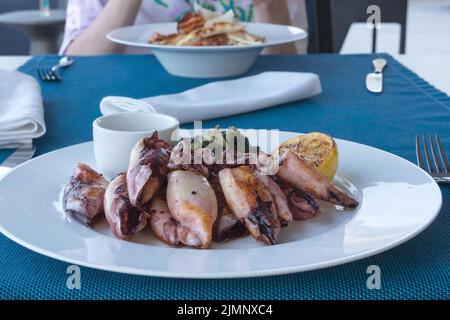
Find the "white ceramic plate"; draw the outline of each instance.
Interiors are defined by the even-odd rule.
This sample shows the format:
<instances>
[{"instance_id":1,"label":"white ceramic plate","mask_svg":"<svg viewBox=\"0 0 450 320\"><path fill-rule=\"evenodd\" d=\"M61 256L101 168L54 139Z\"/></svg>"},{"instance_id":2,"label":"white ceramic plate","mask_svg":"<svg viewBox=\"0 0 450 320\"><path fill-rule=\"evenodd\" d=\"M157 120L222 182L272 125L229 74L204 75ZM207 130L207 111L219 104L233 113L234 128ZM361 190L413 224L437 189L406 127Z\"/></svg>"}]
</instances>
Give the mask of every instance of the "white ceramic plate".
<instances>
[{"instance_id":1,"label":"white ceramic plate","mask_svg":"<svg viewBox=\"0 0 450 320\"><path fill-rule=\"evenodd\" d=\"M272 24L254 23L246 23L247 30L255 35L264 36L266 41L262 44L235 46L167 46L148 43L149 36L155 32L159 32L163 34L176 33L176 23L158 23L154 24L132 26L118 29L111 32L107 35L108 39L114 42L125 45L152 49L152 51L167 71L172 74L180 76L200 78L222 77L238 75L247 71L254 62L263 48L297 41L307 37L307 33L303 30L296 27Z\"/></svg>"},{"instance_id":2,"label":"white ceramic plate","mask_svg":"<svg viewBox=\"0 0 450 320\"><path fill-rule=\"evenodd\" d=\"M0 231L14 241L36 252L71 263L110 271L153 276L192 278L222 278L247 277L282 274L323 268L361 259L386 250L407 241L427 227L439 212L442 200L440 189L428 174L410 162L391 154L368 146L337 139L340 155L340 165L335 183L353 194L361 203L354 211L339 211L330 205L322 204L322 214L317 218L302 222L295 221L281 232L280 244L273 246L265 246L248 237L221 244L215 244L208 250L181 248L170 248L157 240L148 228L136 236L132 242L115 239L104 221L93 230L84 226L64 214L61 209L60 192L79 160L95 167L92 142L77 145L55 151L36 158L16 168L0 181ZM281 132L280 137L282 141L297 135L297 133Z\"/></svg>"}]
</instances>

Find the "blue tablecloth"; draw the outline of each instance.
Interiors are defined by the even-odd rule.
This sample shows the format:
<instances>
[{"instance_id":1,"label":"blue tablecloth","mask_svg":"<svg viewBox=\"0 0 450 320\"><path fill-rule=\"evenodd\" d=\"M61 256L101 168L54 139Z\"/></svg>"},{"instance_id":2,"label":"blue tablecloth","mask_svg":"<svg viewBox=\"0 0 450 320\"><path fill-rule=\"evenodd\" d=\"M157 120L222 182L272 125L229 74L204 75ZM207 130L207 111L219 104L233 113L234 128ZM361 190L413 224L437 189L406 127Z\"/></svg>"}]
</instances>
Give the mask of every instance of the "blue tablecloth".
<instances>
[{"instance_id":1,"label":"blue tablecloth","mask_svg":"<svg viewBox=\"0 0 450 320\"><path fill-rule=\"evenodd\" d=\"M220 280L186 280L133 276L82 268L82 290L69 290L66 286L66 264L30 251L0 235L0 298L69 299L100 298L129 299L380 299L450 299L449 245L450 235L450 187L442 187L444 202L439 216L425 231L405 244L378 255L356 262L317 271L261 278ZM384 149L414 162L414 140L416 132L439 133L444 146L450 151L450 98L435 89L389 56L384 55L388 60L385 78L385 91L380 96L367 92L364 85L365 75L371 71L373 55L311 55L285 57L261 56L249 73L254 74L268 70L305 71L320 74L324 93L313 98L260 111L208 121L203 125L212 126L219 124L223 127L232 126L247 128L276 128L301 132L316 131L328 132L335 137L359 142ZM178 92L208 82L204 80L185 79L169 76L152 56L105 56L92 58L77 58L74 66L64 72L64 81L60 83L42 83L48 134L36 142L38 155L62 147L91 140L91 123L99 114L98 103L104 95L123 95L137 98ZM366 289L367 267L373 264L380 266L382 273L382 287L379 291ZM19 70L36 76L36 65L49 65L57 61L58 56L35 57ZM8 155L9 151L0 151L0 162Z\"/></svg>"}]
</instances>

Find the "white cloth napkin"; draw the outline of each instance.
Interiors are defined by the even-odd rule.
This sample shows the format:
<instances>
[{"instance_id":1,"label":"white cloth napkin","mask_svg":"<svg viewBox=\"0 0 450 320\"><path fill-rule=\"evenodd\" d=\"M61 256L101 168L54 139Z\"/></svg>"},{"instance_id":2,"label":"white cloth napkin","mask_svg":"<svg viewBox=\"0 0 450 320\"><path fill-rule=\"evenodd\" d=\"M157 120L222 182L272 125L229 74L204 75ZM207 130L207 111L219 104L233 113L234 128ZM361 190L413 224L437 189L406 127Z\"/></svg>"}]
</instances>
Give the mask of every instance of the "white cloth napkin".
<instances>
[{"instance_id":1,"label":"white cloth napkin","mask_svg":"<svg viewBox=\"0 0 450 320\"><path fill-rule=\"evenodd\" d=\"M162 95L138 100L129 98L112 96L104 97L100 104L101 113L105 115L123 112L135 111L142 112L155 112L170 115L176 118L182 123L187 123L196 120L204 120L248 112L311 97L321 92L321 86L319 78L316 74L292 72L265 72L257 75L245 77L235 80L222 81L214 82L191 89L178 94Z\"/></svg>"},{"instance_id":2,"label":"white cloth napkin","mask_svg":"<svg viewBox=\"0 0 450 320\"><path fill-rule=\"evenodd\" d=\"M37 138L45 134L46 130L44 119L43 100L42 101L41 89L37 81L32 77L17 71L4 70L0 69L0 148L14 148L23 143L30 143L32 139Z\"/></svg>"}]
</instances>

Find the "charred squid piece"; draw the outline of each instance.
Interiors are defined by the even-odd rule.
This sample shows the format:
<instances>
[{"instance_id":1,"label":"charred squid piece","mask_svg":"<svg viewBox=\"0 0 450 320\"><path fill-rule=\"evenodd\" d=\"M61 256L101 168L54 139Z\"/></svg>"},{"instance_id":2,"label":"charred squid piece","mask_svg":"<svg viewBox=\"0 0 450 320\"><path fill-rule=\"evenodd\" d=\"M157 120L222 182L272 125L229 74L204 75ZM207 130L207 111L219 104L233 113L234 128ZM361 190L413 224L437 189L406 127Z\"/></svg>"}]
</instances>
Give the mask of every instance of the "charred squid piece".
<instances>
[{"instance_id":1,"label":"charred squid piece","mask_svg":"<svg viewBox=\"0 0 450 320\"><path fill-rule=\"evenodd\" d=\"M149 221L151 227L157 238L171 246L178 246L180 242L179 241L177 231L178 223L173 217L170 212L167 202L166 197L166 189L160 189L158 193L156 194L148 205L148 212L150 216Z\"/></svg>"},{"instance_id":2,"label":"charred squid piece","mask_svg":"<svg viewBox=\"0 0 450 320\"><path fill-rule=\"evenodd\" d=\"M105 191L108 185L108 181L101 175L87 165L80 162L75 169L69 183L65 186L63 194L63 209L77 220L89 226L93 226L101 217L104 213L104 208L103 204Z\"/></svg>"},{"instance_id":3,"label":"charred squid piece","mask_svg":"<svg viewBox=\"0 0 450 320\"><path fill-rule=\"evenodd\" d=\"M297 188L292 188L287 192L288 202L292 212L295 220L304 220L316 217L320 214L320 206L318 200L312 195Z\"/></svg>"},{"instance_id":4,"label":"charred squid piece","mask_svg":"<svg viewBox=\"0 0 450 320\"><path fill-rule=\"evenodd\" d=\"M317 199L311 194L300 189L293 187L282 181L279 177L275 176L273 178L284 194L285 194L289 208L295 220L304 220L312 218L318 216L320 213L320 205Z\"/></svg>"},{"instance_id":5,"label":"charred squid piece","mask_svg":"<svg viewBox=\"0 0 450 320\"><path fill-rule=\"evenodd\" d=\"M283 155L279 166L278 175L281 179L293 186L309 193L321 200L324 200L348 208L355 208L359 203L352 197L334 185L325 177L316 172L316 170L309 165L299 156L290 150L287 150Z\"/></svg>"},{"instance_id":6,"label":"charred squid piece","mask_svg":"<svg viewBox=\"0 0 450 320\"><path fill-rule=\"evenodd\" d=\"M252 236L257 240L267 244L276 244L276 240L281 230L281 225L278 219L277 210L272 197L268 189L256 176L251 168L247 166L238 166L240 167L222 169L219 173L219 179L224 195L229 206L237 217L243 222Z\"/></svg>"},{"instance_id":7,"label":"charred squid piece","mask_svg":"<svg viewBox=\"0 0 450 320\"><path fill-rule=\"evenodd\" d=\"M237 216L232 212L227 203L221 187L219 182L218 173L212 170L209 180L210 183L215 192L218 206L218 216L213 227L213 240L217 242L223 242L246 236L248 233L247 229Z\"/></svg>"},{"instance_id":8,"label":"charred squid piece","mask_svg":"<svg viewBox=\"0 0 450 320\"><path fill-rule=\"evenodd\" d=\"M126 177L125 172L117 176L109 185L105 192L104 205L106 218L113 232L117 238L124 240L129 240L135 234L144 228L147 222L146 217L146 213L141 208L133 206L128 195Z\"/></svg>"},{"instance_id":9,"label":"charred squid piece","mask_svg":"<svg viewBox=\"0 0 450 320\"><path fill-rule=\"evenodd\" d=\"M168 206L172 215L179 224L177 230L179 241L188 246L199 248L209 248L212 238L212 231L214 223L217 217L217 200L213 189L206 178L198 172L189 170L176 170L168 174L167 199Z\"/></svg>"},{"instance_id":10,"label":"charred squid piece","mask_svg":"<svg viewBox=\"0 0 450 320\"><path fill-rule=\"evenodd\" d=\"M262 174L258 171L254 171L256 175L259 179L268 189L272 196L274 200L275 205L277 209L278 217L282 225L285 226L290 223L293 219L293 215L290 208L286 195L281 188L275 181L272 176Z\"/></svg>"},{"instance_id":11,"label":"charred squid piece","mask_svg":"<svg viewBox=\"0 0 450 320\"><path fill-rule=\"evenodd\" d=\"M136 143L131 152L127 176L127 185L131 203L135 206L141 206L148 202L153 196L161 184L168 171L167 166L170 156L172 146L163 140L159 140L157 131L155 131L151 137L145 137Z\"/></svg>"},{"instance_id":12,"label":"charred squid piece","mask_svg":"<svg viewBox=\"0 0 450 320\"><path fill-rule=\"evenodd\" d=\"M223 207L219 214L213 229L213 240L217 242L223 242L243 237L248 235L248 231L246 227L235 215L228 206Z\"/></svg>"}]
</instances>

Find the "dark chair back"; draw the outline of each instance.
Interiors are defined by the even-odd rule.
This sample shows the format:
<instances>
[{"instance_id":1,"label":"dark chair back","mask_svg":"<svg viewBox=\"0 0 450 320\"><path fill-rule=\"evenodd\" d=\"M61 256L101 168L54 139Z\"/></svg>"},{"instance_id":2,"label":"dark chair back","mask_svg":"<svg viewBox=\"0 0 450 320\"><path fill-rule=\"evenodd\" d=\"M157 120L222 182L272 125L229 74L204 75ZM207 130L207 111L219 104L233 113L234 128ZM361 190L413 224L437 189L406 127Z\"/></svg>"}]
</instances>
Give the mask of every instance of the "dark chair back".
<instances>
[{"instance_id":1,"label":"dark chair back","mask_svg":"<svg viewBox=\"0 0 450 320\"><path fill-rule=\"evenodd\" d=\"M309 33L308 52L313 53L336 53L340 51L348 31L352 23L357 22L366 22L368 18L367 9L370 5L376 5L380 7L381 15L381 23L399 23L401 27L399 53L405 53L406 36L407 0L306 0L308 17ZM376 39L377 33L375 28L372 33L372 51L376 53Z\"/></svg>"}]
</instances>

